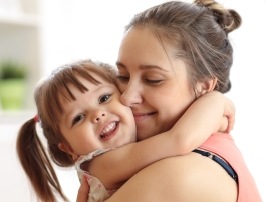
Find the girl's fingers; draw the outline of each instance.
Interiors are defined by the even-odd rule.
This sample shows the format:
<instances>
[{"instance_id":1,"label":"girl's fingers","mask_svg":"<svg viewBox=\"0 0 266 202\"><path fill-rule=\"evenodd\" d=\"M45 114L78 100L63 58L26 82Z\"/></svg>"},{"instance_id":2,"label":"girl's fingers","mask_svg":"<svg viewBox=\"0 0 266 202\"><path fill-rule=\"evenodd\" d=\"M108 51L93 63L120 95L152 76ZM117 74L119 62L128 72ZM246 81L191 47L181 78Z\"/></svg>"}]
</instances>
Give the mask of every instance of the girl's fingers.
<instances>
[{"instance_id":1,"label":"girl's fingers","mask_svg":"<svg viewBox=\"0 0 266 202\"><path fill-rule=\"evenodd\" d=\"M76 202L87 202L88 198L89 190L89 185L88 185L86 177L83 175L81 184L79 188Z\"/></svg>"}]
</instances>

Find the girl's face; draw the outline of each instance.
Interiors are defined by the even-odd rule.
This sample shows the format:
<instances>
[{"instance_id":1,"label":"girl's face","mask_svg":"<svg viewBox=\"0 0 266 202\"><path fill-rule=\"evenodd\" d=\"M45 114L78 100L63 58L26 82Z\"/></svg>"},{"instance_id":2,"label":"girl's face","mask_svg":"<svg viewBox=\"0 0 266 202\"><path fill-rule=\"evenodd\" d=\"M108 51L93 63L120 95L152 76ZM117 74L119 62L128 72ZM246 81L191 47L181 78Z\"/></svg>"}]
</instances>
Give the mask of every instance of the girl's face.
<instances>
[{"instance_id":1,"label":"girl's face","mask_svg":"<svg viewBox=\"0 0 266 202\"><path fill-rule=\"evenodd\" d=\"M136 125L137 125L138 140L142 140L155 135L169 130L176 122L195 99L195 94L191 87L187 76L186 65L182 60L174 58L174 57L168 54L171 53L170 46L164 43L164 47L158 39L149 29L131 28L126 34L123 39L120 47L117 61L118 73L118 85L122 93L121 102L132 109Z\"/></svg>"},{"instance_id":2,"label":"girl's face","mask_svg":"<svg viewBox=\"0 0 266 202\"><path fill-rule=\"evenodd\" d=\"M69 87L76 99L70 101L62 97L61 101L63 108L63 113L60 122L60 129L63 135L69 144L70 148L59 146L62 150L67 150L69 153L77 155L84 155L97 149L118 147L131 142L135 142L135 127L133 115L129 107L122 105L119 99L121 95L116 86L105 81L99 77L93 74L92 76L102 83L97 85L96 85L82 78L80 80L84 86L86 86L89 90L84 93L81 92L71 84Z\"/></svg>"}]
</instances>

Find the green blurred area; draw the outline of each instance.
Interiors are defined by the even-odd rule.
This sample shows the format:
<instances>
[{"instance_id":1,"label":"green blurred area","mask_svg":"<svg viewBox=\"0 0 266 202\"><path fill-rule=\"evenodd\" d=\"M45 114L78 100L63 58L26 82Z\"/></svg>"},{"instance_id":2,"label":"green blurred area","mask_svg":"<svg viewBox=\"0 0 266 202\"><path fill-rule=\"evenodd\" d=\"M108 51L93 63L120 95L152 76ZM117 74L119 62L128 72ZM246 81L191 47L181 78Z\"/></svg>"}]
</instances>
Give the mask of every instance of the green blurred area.
<instances>
[{"instance_id":1,"label":"green blurred area","mask_svg":"<svg viewBox=\"0 0 266 202\"><path fill-rule=\"evenodd\" d=\"M25 91L25 83L26 85L25 79L7 79L3 80L0 80L0 98L1 106L2 110L17 110L22 109L24 105Z\"/></svg>"}]
</instances>

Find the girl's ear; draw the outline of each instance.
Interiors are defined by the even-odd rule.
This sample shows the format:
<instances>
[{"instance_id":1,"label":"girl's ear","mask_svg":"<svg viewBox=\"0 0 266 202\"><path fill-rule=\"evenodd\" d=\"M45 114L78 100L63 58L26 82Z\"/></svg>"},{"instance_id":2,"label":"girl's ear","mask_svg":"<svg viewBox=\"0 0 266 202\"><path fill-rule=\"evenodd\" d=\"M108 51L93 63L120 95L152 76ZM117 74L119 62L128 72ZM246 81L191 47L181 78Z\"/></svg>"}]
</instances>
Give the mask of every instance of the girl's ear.
<instances>
[{"instance_id":1,"label":"girl's ear","mask_svg":"<svg viewBox=\"0 0 266 202\"><path fill-rule=\"evenodd\" d=\"M213 91L217 83L217 78L213 78L215 79L207 80L209 81L199 82L197 83L196 88L197 96L200 96L206 93Z\"/></svg>"},{"instance_id":2,"label":"girl's ear","mask_svg":"<svg viewBox=\"0 0 266 202\"><path fill-rule=\"evenodd\" d=\"M71 155L72 158L75 162L78 158L78 155L75 154L72 149L68 144L63 143L59 143L58 146L59 149L64 152L70 155Z\"/></svg>"}]
</instances>

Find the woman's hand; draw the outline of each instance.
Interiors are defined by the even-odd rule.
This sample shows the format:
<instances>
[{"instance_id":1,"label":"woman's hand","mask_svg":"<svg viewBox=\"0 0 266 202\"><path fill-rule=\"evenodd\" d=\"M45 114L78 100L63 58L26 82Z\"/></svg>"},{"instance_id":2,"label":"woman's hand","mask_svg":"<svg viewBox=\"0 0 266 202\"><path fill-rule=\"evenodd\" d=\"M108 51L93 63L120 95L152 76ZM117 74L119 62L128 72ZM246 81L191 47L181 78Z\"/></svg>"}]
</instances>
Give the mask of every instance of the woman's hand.
<instances>
[{"instance_id":1,"label":"woman's hand","mask_svg":"<svg viewBox=\"0 0 266 202\"><path fill-rule=\"evenodd\" d=\"M81 184L79 188L77 197L76 202L87 202L88 200L89 189L89 185L88 184L85 175L84 177L83 175Z\"/></svg>"}]
</instances>

